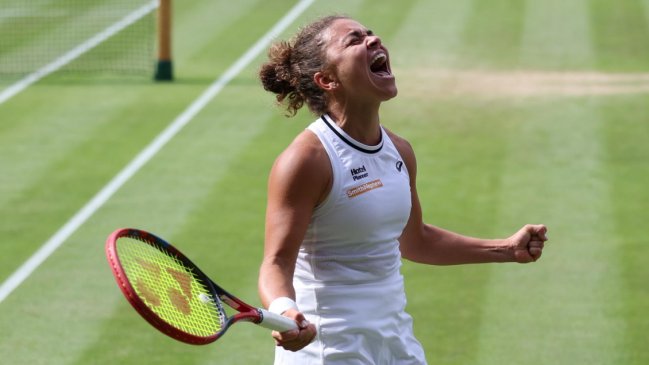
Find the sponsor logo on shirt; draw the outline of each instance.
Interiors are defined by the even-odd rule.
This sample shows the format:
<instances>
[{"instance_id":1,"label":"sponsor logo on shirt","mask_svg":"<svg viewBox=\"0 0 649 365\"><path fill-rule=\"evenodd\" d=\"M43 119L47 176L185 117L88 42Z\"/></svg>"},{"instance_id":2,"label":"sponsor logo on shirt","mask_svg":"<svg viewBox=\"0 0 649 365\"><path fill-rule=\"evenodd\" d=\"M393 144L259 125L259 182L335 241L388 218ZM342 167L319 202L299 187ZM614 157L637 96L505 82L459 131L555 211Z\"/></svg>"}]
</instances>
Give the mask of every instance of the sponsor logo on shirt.
<instances>
[{"instance_id":1,"label":"sponsor logo on shirt","mask_svg":"<svg viewBox=\"0 0 649 365\"><path fill-rule=\"evenodd\" d=\"M350 170L351 174L352 177L354 181L357 181L367 177L369 175L364 165L361 165L363 166L357 168L353 168Z\"/></svg>"},{"instance_id":2,"label":"sponsor logo on shirt","mask_svg":"<svg viewBox=\"0 0 649 365\"><path fill-rule=\"evenodd\" d=\"M353 198L360 195L375 189L383 187L383 185L380 179L376 179L376 180L371 181L355 187L348 189L346 193L347 193L348 198Z\"/></svg>"}]
</instances>

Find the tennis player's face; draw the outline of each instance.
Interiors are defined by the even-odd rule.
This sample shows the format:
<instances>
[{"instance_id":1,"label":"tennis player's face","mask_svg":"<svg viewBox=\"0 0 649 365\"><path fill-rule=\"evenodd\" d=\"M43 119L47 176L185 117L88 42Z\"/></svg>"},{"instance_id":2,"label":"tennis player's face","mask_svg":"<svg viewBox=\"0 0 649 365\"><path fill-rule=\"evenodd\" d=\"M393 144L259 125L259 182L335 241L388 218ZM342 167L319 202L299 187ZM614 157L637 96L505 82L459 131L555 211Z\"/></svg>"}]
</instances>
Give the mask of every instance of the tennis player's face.
<instances>
[{"instance_id":1,"label":"tennis player's face","mask_svg":"<svg viewBox=\"0 0 649 365\"><path fill-rule=\"evenodd\" d=\"M397 93L395 78L390 67L388 51L383 45L379 37L356 21L349 19L337 19L329 28L324 38L327 43L327 53L328 61L334 70L335 76L347 95L361 98L370 98L380 102L393 98Z\"/></svg>"}]
</instances>

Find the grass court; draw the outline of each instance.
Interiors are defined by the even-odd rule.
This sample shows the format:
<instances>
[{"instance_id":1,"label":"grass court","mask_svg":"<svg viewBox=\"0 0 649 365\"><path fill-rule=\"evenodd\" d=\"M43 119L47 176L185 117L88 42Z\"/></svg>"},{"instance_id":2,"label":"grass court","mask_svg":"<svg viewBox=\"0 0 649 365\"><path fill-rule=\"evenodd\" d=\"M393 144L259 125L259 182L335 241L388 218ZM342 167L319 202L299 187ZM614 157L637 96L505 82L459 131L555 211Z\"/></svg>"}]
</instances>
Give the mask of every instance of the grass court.
<instances>
[{"instance_id":1,"label":"grass court","mask_svg":"<svg viewBox=\"0 0 649 365\"><path fill-rule=\"evenodd\" d=\"M425 348L429 364L502 365L643 365L649 363L649 284L647 224L649 189L649 0L489 0L314 1L282 34L282 40L316 17L332 13L350 14L378 34L389 49L400 96L382 106L382 124L411 141L418 157L418 187L426 222L466 234L485 237L506 237L527 222L548 224L550 242L538 264L435 267L404 263L409 312L415 318L415 332ZM104 239L116 228L131 226L149 230L175 243L216 281L245 300L258 304L256 286L262 246L267 173L276 155L314 118L305 110L288 120L257 81L256 72L265 55L261 53L228 83L202 110L0 303L0 362L10 364L271 364L274 345L266 330L243 323L213 345L198 347L179 343L155 331L133 311L117 288L103 254ZM53 73L0 104L0 284L4 282L297 3L292 0L185 0L174 2L174 83L154 83L150 77L90 74L72 77ZM81 57L95 58L110 41ZM110 0L84 2L89 9ZM11 84L13 80L0 83L0 92Z\"/></svg>"}]
</instances>

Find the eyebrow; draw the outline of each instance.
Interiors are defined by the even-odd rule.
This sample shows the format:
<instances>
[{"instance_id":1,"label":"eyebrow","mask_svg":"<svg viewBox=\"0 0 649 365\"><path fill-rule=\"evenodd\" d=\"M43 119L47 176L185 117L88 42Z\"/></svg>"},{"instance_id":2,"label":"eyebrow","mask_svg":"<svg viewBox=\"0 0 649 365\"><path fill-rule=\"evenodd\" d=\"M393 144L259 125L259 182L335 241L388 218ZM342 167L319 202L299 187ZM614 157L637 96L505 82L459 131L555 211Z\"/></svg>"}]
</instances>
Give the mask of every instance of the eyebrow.
<instances>
[{"instance_id":1,"label":"eyebrow","mask_svg":"<svg viewBox=\"0 0 649 365\"><path fill-rule=\"evenodd\" d=\"M344 36L341 43L345 44L347 43L349 38L353 37L357 37L359 38L363 36L365 33L368 37L374 35L373 31L369 29L353 29Z\"/></svg>"}]
</instances>

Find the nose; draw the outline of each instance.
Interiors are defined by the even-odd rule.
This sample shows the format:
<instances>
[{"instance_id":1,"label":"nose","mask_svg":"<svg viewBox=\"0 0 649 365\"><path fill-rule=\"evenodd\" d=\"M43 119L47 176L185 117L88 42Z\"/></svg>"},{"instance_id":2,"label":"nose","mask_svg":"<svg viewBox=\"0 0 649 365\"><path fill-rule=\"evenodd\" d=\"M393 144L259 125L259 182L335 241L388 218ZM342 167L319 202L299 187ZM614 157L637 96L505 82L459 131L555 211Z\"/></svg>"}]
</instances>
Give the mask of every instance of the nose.
<instances>
[{"instance_id":1,"label":"nose","mask_svg":"<svg viewBox=\"0 0 649 365\"><path fill-rule=\"evenodd\" d=\"M379 37L375 35L371 35L366 38L366 43L369 49L370 48L375 48L381 46L382 43L380 37Z\"/></svg>"}]
</instances>

